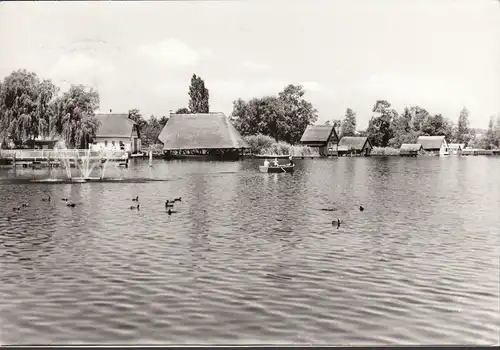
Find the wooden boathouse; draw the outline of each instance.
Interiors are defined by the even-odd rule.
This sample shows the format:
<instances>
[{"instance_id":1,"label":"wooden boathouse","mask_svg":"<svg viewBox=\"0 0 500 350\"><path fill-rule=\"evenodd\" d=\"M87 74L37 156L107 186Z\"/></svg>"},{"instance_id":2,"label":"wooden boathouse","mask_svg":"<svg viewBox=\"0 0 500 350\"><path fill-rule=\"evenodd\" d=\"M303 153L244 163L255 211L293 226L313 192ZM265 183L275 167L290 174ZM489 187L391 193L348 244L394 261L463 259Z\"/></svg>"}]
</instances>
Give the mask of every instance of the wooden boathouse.
<instances>
[{"instance_id":1,"label":"wooden boathouse","mask_svg":"<svg viewBox=\"0 0 500 350\"><path fill-rule=\"evenodd\" d=\"M300 140L300 143L306 146L313 148L317 148L320 156L326 156L330 154L337 154L338 136L333 125L309 125L304 132Z\"/></svg>"},{"instance_id":2,"label":"wooden boathouse","mask_svg":"<svg viewBox=\"0 0 500 350\"><path fill-rule=\"evenodd\" d=\"M197 114L171 114L169 119L158 137L163 144L163 151L167 159L172 158L204 158L239 159L248 145L227 117L222 113L199 113Z\"/></svg>"},{"instance_id":3,"label":"wooden boathouse","mask_svg":"<svg viewBox=\"0 0 500 350\"><path fill-rule=\"evenodd\" d=\"M338 145L338 156L370 156L371 152L373 148L368 138L366 137L350 136L342 137Z\"/></svg>"}]
</instances>

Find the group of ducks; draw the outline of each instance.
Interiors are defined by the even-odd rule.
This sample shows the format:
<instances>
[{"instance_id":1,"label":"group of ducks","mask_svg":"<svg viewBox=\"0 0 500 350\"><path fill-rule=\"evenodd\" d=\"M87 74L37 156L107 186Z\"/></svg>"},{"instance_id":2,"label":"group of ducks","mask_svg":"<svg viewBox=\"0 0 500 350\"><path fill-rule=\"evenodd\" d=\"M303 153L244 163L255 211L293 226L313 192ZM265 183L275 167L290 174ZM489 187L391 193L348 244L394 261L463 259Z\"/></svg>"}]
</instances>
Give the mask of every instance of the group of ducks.
<instances>
[{"instance_id":1,"label":"group of ducks","mask_svg":"<svg viewBox=\"0 0 500 350\"><path fill-rule=\"evenodd\" d=\"M13 211L21 211L21 208L28 207L30 206L26 203L24 203L19 206L13 208ZM52 200L53 199L49 196L46 198L42 198L42 201L47 202L51 202ZM67 203L66 205L69 207L74 207L77 205L74 203ZM68 202L68 198L64 197L65 198L61 198L62 201Z\"/></svg>"},{"instance_id":2,"label":"group of ducks","mask_svg":"<svg viewBox=\"0 0 500 350\"><path fill-rule=\"evenodd\" d=\"M335 224L337 225L337 229L341 228L340 227L341 222L339 218L337 220L333 220L332 223L332 225L336 225ZM360 205L359 208L359 209L362 213L364 211L364 207Z\"/></svg>"},{"instance_id":3,"label":"group of ducks","mask_svg":"<svg viewBox=\"0 0 500 350\"><path fill-rule=\"evenodd\" d=\"M173 213L177 213L169 208L173 208L175 202L179 202L183 199L180 197L178 197L171 200L166 200L165 205L166 210L167 208L167 214L170 215ZM136 205L135 205L128 207L132 210L140 210L140 205L139 203ZM139 197L137 196L134 198L132 198L132 201L137 202L139 202Z\"/></svg>"}]
</instances>

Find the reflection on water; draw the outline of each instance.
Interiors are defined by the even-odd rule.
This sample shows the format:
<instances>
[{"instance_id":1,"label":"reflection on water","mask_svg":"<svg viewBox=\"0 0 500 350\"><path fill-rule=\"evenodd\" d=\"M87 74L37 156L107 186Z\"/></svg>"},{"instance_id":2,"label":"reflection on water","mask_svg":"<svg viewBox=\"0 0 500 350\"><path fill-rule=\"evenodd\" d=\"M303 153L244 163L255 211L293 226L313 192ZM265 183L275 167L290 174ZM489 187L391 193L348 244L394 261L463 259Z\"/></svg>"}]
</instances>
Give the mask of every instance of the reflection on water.
<instances>
[{"instance_id":1,"label":"reflection on water","mask_svg":"<svg viewBox=\"0 0 500 350\"><path fill-rule=\"evenodd\" d=\"M22 182L18 179L42 179L66 176L57 169L22 169L0 170L0 293L0 341L4 343L306 343L339 344L498 344L499 322L499 264L500 190L498 181L492 175L500 172L500 159L495 157L401 159L376 157L298 160L295 174L265 174L258 172L256 159L239 162L157 161L150 168L147 161L134 160L128 169L107 169L107 177L161 180L149 182L58 184ZM182 196L182 201L175 204L175 213L169 216L165 213L164 200ZM128 209L134 196L140 196L140 211ZM77 207L68 208L62 198L67 196ZM23 203L30 205L15 213L12 208ZM339 217L342 223L339 229L331 223ZM52 202L41 202L42 197L51 195Z\"/></svg>"}]
</instances>

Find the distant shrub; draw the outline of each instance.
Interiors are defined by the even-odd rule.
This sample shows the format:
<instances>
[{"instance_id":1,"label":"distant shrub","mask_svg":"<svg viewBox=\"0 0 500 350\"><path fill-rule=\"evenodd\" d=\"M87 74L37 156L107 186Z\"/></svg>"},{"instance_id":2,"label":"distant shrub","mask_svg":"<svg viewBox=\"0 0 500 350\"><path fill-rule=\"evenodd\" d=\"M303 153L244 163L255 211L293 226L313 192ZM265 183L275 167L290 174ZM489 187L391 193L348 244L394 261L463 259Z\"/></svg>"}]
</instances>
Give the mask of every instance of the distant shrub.
<instances>
[{"instance_id":1,"label":"distant shrub","mask_svg":"<svg viewBox=\"0 0 500 350\"><path fill-rule=\"evenodd\" d=\"M292 145L288 143L282 141L276 142L273 138L266 135L259 134L243 137L249 146L248 153L254 155L282 155L305 156L313 155L318 154L317 149L311 148L307 146L297 145Z\"/></svg>"},{"instance_id":2,"label":"distant shrub","mask_svg":"<svg viewBox=\"0 0 500 350\"><path fill-rule=\"evenodd\" d=\"M394 148L390 147L373 147L371 154L373 156L397 156L400 154L399 149Z\"/></svg>"},{"instance_id":3,"label":"distant shrub","mask_svg":"<svg viewBox=\"0 0 500 350\"><path fill-rule=\"evenodd\" d=\"M249 146L249 150L248 150L250 154L264 154L261 152L263 149L270 148L276 141L271 137L266 135L258 134L257 135L253 135L247 136L244 137L245 141L247 142Z\"/></svg>"}]
</instances>

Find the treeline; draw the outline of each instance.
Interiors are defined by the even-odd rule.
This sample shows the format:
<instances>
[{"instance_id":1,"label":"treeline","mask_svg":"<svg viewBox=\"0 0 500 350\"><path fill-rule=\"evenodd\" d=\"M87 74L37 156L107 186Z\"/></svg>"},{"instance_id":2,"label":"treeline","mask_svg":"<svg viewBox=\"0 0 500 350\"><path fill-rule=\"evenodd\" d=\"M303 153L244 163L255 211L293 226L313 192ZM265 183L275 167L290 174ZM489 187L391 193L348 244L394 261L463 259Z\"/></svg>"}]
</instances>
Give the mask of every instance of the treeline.
<instances>
[{"instance_id":1,"label":"treeline","mask_svg":"<svg viewBox=\"0 0 500 350\"><path fill-rule=\"evenodd\" d=\"M367 136L373 146L398 148L404 143L415 143L420 135L434 136L439 135L445 135L449 143L464 143L472 147L488 149L500 148L500 114L495 118L491 116L487 132L481 137L477 138L478 131L469 127L469 111L465 106L461 111L456 124L441 114L431 114L426 109L419 106L406 107L400 115L390 104L387 100L378 100L372 110L375 114L370 120L366 131L356 133L356 113L348 108L343 120L332 120L333 124L338 132L339 137L356 135ZM327 124L332 123L327 120Z\"/></svg>"},{"instance_id":2,"label":"treeline","mask_svg":"<svg viewBox=\"0 0 500 350\"><path fill-rule=\"evenodd\" d=\"M26 141L33 140L40 136L44 137L57 135L63 138L68 147L86 147L100 125L94 115L94 111L99 108L99 95L97 91L87 88L82 85L71 85L69 91L60 94L60 89L48 79L41 79L34 73L23 70L17 70L8 75L0 84L0 145L4 148L9 140L17 147L24 145Z\"/></svg>"},{"instance_id":3,"label":"treeline","mask_svg":"<svg viewBox=\"0 0 500 350\"><path fill-rule=\"evenodd\" d=\"M318 117L317 111L312 104L304 99L305 91L301 85L294 85L290 84L275 96L267 96L246 101L239 99L233 102L233 110L232 114L233 124L242 136L256 135L260 134L272 137L276 142L283 141L291 144L295 144L299 141L308 125L313 124L317 121Z\"/></svg>"}]
</instances>

